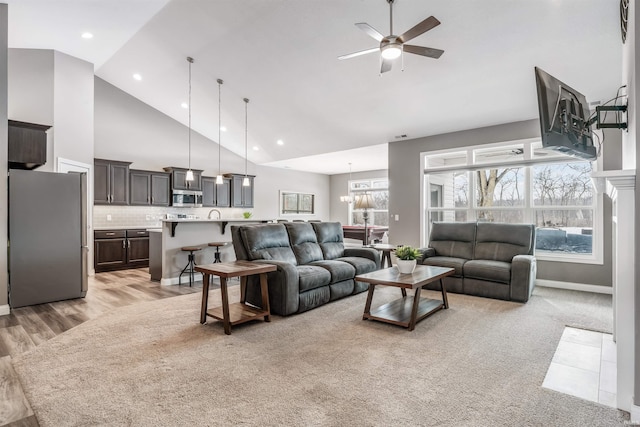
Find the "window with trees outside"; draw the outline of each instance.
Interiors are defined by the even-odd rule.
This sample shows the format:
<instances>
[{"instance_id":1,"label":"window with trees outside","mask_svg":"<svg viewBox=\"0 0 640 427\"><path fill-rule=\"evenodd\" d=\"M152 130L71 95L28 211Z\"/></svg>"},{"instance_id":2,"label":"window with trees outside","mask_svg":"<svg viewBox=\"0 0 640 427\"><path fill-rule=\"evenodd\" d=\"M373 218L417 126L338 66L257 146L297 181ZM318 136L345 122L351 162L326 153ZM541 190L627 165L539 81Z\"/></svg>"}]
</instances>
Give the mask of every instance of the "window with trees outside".
<instances>
[{"instance_id":1,"label":"window with trees outside","mask_svg":"<svg viewBox=\"0 0 640 427\"><path fill-rule=\"evenodd\" d=\"M361 194L370 193L375 203L375 208L368 209L369 217L367 225L385 226L389 226L388 201L389 203L388 178L381 179L359 180L349 181L350 194L355 201ZM354 208L355 203L351 203L349 208L350 214L350 225L364 225L363 210Z\"/></svg>"},{"instance_id":2,"label":"window with trees outside","mask_svg":"<svg viewBox=\"0 0 640 427\"><path fill-rule=\"evenodd\" d=\"M536 254L539 258L553 260L564 260L568 258L573 262L600 262L601 252L600 246L602 229L601 211L602 199L594 190L590 176L596 164L551 151L543 150L540 141L523 142L426 153L424 157L425 165L425 228L427 242L431 223L435 221L484 221L514 223L532 223L536 225Z\"/></svg>"}]
</instances>

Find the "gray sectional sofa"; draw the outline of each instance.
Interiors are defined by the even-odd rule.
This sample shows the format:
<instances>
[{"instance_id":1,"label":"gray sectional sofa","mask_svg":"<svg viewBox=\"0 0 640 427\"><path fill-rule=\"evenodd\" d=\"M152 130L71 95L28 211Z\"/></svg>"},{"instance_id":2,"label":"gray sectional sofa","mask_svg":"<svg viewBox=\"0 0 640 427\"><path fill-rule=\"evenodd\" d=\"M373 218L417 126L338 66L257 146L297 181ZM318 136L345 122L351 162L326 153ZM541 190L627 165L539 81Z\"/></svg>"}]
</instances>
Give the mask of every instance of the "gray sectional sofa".
<instances>
[{"instance_id":1,"label":"gray sectional sofa","mask_svg":"<svg viewBox=\"0 0 640 427\"><path fill-rule=\"evenodd\" d=\"M536 275L536 260L534 256L535 238L535 226L530 224L509 224L485 222L454 223L434 222L431 229L429 247L422 249L423 253L422 264L455 268L455 274L444 279L447 291L491 298L521 302L527 302L534 288ZM440 290L436 283L427 288Z\"/></svg>"},{"instance_id":2,"label":"gray sectional sofa","mask_svg":"<svg viewBox=\"0 0 640 427\"><path fill-rule=\"evenodd\" d=\"M380 269L380 256L377 250L369 248L344 248L342 225L338 222L322 222L312 223L292 222L288 223L231 226L232 240L237 260L247 260L277 265L277 271L268 274L268 283L271 312L280 315L288 315L306 311L340 298L368 290L368 284L354 281L356 275ZM260 287L256 278L250 277L247 284L246 301L257 306L261 305Z\"/></svg>"}]
</instances>

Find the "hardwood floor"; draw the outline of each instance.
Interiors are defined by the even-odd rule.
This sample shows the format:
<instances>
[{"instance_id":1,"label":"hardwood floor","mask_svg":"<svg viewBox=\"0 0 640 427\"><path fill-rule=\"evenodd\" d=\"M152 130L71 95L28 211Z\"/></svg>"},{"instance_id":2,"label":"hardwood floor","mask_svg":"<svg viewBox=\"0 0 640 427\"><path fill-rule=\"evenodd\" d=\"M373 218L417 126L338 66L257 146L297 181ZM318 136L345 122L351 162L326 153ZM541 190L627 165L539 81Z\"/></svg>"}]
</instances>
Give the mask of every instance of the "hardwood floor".
<instances>
[{"instance_id":1,"label":"hardwood floor","mask_svg":"<svg viewBox=\"0 0 640 427\"><path fill-rule=\"evenodd\" d=\"M64 301L14 309L7 316L0 316L0 426L39 426L37 420L23 392L17 376L12 367L11 358L30 350L52 338L88 320L96 318L114 309L146 301L168 298L201 291L202 281L197 282L193 287L185 286L162 286L157 282L151 282L147 268L99 273L89 279L89 289L85 298Z\"/></svg>"}]
</instances>

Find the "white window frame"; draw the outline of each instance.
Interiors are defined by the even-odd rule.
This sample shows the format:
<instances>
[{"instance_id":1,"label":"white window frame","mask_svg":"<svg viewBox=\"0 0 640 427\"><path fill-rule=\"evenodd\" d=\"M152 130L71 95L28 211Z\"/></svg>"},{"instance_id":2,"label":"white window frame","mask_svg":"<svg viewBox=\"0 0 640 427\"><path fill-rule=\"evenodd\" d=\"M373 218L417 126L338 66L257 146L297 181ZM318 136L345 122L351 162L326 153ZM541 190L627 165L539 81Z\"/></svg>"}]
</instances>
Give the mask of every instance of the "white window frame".
<instances>
[{"instance_id":1,"label":"white window frame","mask_svg":"<svg viewBox=\"0 0 640 427\"><path fill-rule=\"evenodd\" d=\"M533 145L540 142L540 139L531 139L505 142L425 152L421 153L423 175L421 197L422 214L421 226L422 246L427 246L429 239L429 213L440 211L463 211L467 213L467 221L475 221L478 208L475 204L476 185L474 177L470 173L469 186L469 206L463 208L447 207L430 208L429 203L430 173L436 174L444 172L467 171L492 168L511 167L524 167L524 174L527 197L523 206L515 208L491 208L491 210L520 209L524 212L523 222L534 223L535 212L539 210L593 209L592 254L571 254L536 251L536 259L544 261L594 264L603 265L603 235L604 231L603 204L603 195L594 185L593 192L594 205L590 207L578 206L556 206L533 207L531 201L531 180L532 166L552 163L548 160L532 158ZM474 149L507 146L521 143L524 147L524 159L512 162L502 162L494 164L474 164ZM427 166L427 160L430 156L467 151L467 165L449 166ZM553 161L567 163L580 160L566 156ZM601 169L601 155L594 164L594 171Z\"/></svg>"},{"instance_id":2,"label":"white window frame","mask_svg":"<svg viewBox=\"0 0 640 427\"><path fill-rule=\"evenodd\" d=\"M352 198L352 202L349 203L348 212L348 224L353 226L353 212L362 210L354 209L355 202L358 195L368 192L379 191L385 191L389 192L388 178L371 178L365 179L348 180L349 194ZM373 222L374 216L374 212L383 213L387 212L388 222L390 222L389 213L388 209L369 209L369 216L370 220L366 223L370 226L375 225ZM378 182L381 181L387 181L387 187L373 187L373 182ZM354 189L354 184L367 183L369 184L369 188L359 189Z\"/></svg>"}]
</instances>

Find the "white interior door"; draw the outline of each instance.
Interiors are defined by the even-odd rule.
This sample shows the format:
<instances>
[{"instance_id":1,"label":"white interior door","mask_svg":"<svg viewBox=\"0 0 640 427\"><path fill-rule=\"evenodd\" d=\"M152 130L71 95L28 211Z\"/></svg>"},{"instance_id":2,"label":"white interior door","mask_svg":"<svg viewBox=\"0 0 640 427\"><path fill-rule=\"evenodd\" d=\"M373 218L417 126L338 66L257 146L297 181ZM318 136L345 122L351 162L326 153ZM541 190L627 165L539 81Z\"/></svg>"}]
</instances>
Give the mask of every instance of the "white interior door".
<instances>
[{"instance_id":1,"label":"white interior door","mask_svg":"<svg viewBox=\"0 0 640 427\"><path fill-rule=\"evenodd\" d=\"M89 266L88 271L90 275L94 275L93 260L93 229L92 225L93 213L93 165L62 158L58 157L57 162L56 172L61 173L77 172L86 173L87 179L87 197L86 202L87 204L85 212L87 217L85 218L87 241L88 248L87 265Z\"/></svg>"}]
</instances>

